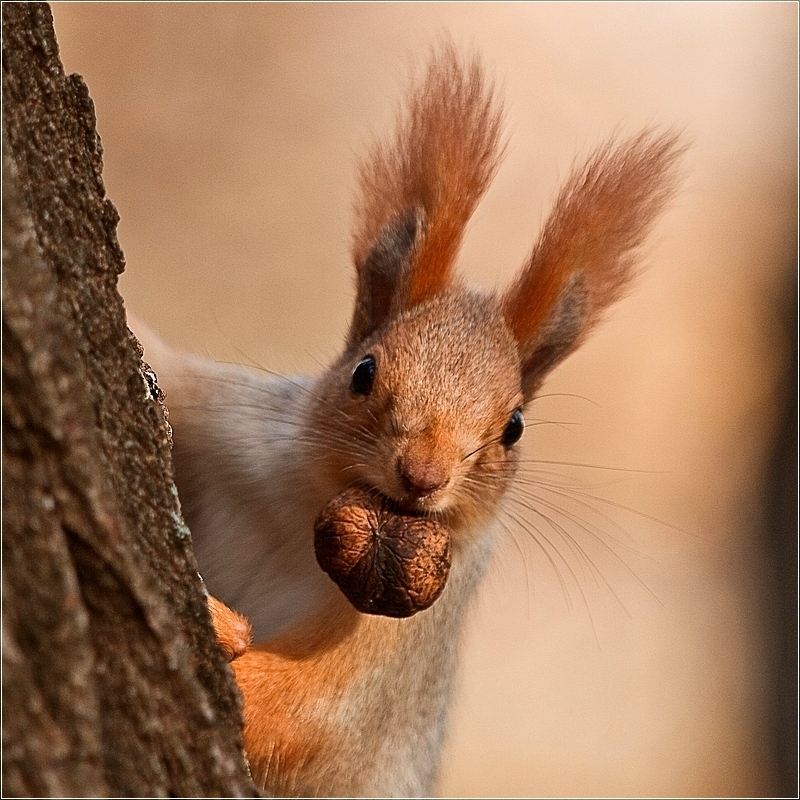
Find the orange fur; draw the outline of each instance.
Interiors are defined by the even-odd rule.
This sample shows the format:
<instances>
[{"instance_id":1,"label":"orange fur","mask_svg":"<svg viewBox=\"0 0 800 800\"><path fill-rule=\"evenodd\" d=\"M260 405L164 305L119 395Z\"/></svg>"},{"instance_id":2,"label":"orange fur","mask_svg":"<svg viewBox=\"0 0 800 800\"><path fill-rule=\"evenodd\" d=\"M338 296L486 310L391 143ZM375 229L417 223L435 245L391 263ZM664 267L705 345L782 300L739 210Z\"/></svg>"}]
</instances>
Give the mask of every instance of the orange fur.
<instances>
[{"instance_id":1,"label":"orange fur","mask_svg":"<svg viewBox=\"0 0 800 800\"><path fill-rule=\"evenodd\" d=\"M359 614L338 596L332 603L309 620L287 633L253 647L232 665L244 699L245 737L247 752L254 780L279 795L325 795L330 786L357 791L359 776L354 773L350 779L331 778L331 773L341 772L341 759L346 763L358 751L364 731L336 722L338 704L356 690L366 671L378 667L382 661L390 659L397 642L398 621L373 618Z\"/></svg>"},{"instance_id":2,"label":"orange fur","mask_svg":"<svg viewBox=\"0 0 800 800\"><path fill-rule=\"evenodd\" d=\"M252 642L252 629L248 620L212 596L208 596L207 602L217 640L225 652L230 662L244 653Z\"/></svg>"},{"instance_id":3,"label":"orange fur","mask_svg":"<svg viewBox=\"0 0 800 800\"><path fill-rule=\"evenodd\" d=\"M652 224L673 192L675 162L683 151L677 135L646 131L620 144L613 141L598 149L580 169L575 170L560 193L550 216L525 268L503 298L503 309L509 326L520 348L523 363L540 347L547 336L559 336L559 304L571 287L579 284L582 297L581 319L568 321L577 325L559 355L559 360L578 346L608 307L619 299L635 274L636 256Z\"/></svg>"},{"instance_id":4,"label":"orange fur","mask_svg":"<svg viewBox=\"0 0 800 800\"><path fill-rule=\"evenodd\" d=\"M500 159L499 145L502 110L483 74L477 58L462 64L451 45L445 45L431 62L424 81L411 93L406 114L399 123L394 143L377 145L360 168L360 198L357 206L353 256L359 270L383 228L394 218L411 210L421 214L422 233L416 243L401 307L410 307L440 292L449 282L467 223L495 173Z\"/></svg>"}]
</instances>

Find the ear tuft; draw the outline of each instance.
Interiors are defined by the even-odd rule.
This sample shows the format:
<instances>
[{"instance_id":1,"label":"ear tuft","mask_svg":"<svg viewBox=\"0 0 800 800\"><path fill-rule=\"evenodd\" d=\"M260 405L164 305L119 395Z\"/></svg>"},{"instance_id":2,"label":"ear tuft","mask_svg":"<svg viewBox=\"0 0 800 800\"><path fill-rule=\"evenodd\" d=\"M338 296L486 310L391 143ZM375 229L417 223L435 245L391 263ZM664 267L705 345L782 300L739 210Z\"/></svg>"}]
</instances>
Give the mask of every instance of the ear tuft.
<instances>
[{"instance_id":1,"label":"ear tuft","mask_svg":"<svg viewBox=\"0 0 800 800\"><path fill-rule=\"evenodd\" d=\"M363 305L361 295L375 293L363 284L377 275L370 267L388 226L395 225L395 220L415 217L418 221L410 261L391 287L386 281L378 295L391 288L393 294L392 311L408 308L442 291L451 281L453 268L467 223L494 174L500 159L499 145L502 111L476 57L462 62L451 43L444 43L434 52L422 81L411 91L392 142L376 145L361 166L353 250L358 276L359 305Z\"/></svg>"},{"instance_id":2,"label":"ear tuft","mask_svg":"<svg viewBox=\"0 0 800 800\"><path fill-rule=\"evenodd\" d=\"M359 289L348 339L348 345L352 345L366 338L389 316L396 294L397 287L405 285L415 244L423 229L423 212L419 209L411 209L405 213L397 215L383 229L361 263L357 263Z\"/></svg>"},{"instance_id":3,"label":"ear tuft","mask_svg":"<svg viewBox=\"0 0 800 800\"><path fill-rule=\"evenodd\" d=\"M525 396L528 400L549 370L575 349L609 306L621 297L636 272L636 258L654 221L674 191L676 162L685 149L676 134L647 131L619 144L612 141L595 152L583 167L574 171L558 197L553 210L525 268L503 298L503 313L520 348Z\"/></svg>"}]
</instances>

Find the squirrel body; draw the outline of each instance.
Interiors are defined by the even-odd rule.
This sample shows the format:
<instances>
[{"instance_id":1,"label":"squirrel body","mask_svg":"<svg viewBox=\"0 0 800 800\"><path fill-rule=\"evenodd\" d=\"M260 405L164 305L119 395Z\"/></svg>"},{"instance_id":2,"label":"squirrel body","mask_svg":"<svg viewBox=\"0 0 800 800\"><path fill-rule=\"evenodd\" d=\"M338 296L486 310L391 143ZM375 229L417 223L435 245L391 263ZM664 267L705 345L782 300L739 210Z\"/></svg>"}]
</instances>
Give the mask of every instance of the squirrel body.
<instances>
[{"instance_id":1,"label":"squirrel body","mask_svg":"<svg viewBox=\"0 0 800 800\"><path fill-rule=\"evenodd\" d=\"M501 107L477 60L464 61L446 44L435 53L422 80L411 92L393 139L375 146L362 163L353 247L356 276L355 310L342 354L319 378L283 378L208 362L175 352L144 331L145 356L155 367L166 395L173 427L176 480L201 571L211 593L250 620L256 644L245 651L231 645L232 666L244 698L245 743L255 782L273 794L312 796L426 796L435 790L464 614L486 568L503 499L517 472L524 411L549 371L574 350L629 284L645 234L672 192L678 137L651 131L599 148L567 181L527 263L507 291L483 294L464 287L453 272L465 226L500 163ZM357 612L316 563L312 533L316 516L333 497L354 485L410 513L443 522L452 537L452 565L444 590L431 607L403 620ZM225 645L224 612L215 607L215 628Z\"/></svg>"},{"instance_id":2,"label":"squirrel body","mask_svg":"<svg viewBox=\"0 0 800 800\"><path fill-rule=\"evenodd\" d=\"M245 700L246 748L255 781L270 791L284 796L427 796L434 791L452 691L463 615L485 570L491 552L494 512L485 495L443 500L441 512L453 533L454 563L444 592L431 609L404 620L359 614L315 563L311 533L318 510L354 478L336 459L319 459L318 445L337 425L338 415L329 411L341 387L336 366L318 379L281 378L190 357L164 347L151 336L140 334L166 394L174 436L173 456L184 515L191 530L198 563L210 593L247 618L257 644L231 663ZM408 408L400 402L375 433L388 451L376 453L378 464L393 463L398 449L418 432L488 400L485 386L452 387L451 359L470 365L477 375L495 374L495 394L512 410L522 397L508 373L518 368L511 340L497 314L485 322L485 301L459 292L441 295L396 320L373 351L395 361L423 353L418 368L435 379L442 392ZM485 437L482 427L499 421L496 414L463 414L469 425L447 427L458 437L460 454L474 451ZM472 346L477 334L506 348L508 362L483 363L486 351ZM422 373L415 369L397 376L393 393L413 397L412 387ZM397 475L366 471L360 478L391 492ZM506 474L498 477L497 495L511 478ZM358 454L345 452L337 457L352 460ZM340 359L346 373L351 356ZM392 436L401 418L403 430Z\"/></svg>"}]
</instances>

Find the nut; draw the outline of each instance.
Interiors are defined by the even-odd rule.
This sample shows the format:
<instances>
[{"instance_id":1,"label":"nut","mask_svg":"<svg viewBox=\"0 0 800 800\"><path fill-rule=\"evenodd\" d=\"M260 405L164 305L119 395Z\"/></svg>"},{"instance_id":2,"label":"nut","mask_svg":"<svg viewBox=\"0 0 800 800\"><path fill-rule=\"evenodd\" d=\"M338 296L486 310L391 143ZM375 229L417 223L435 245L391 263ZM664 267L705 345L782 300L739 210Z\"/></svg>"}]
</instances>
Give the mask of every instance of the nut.
<instances>
[{"instance_id":1,"label":"nut","mask_svg":"<svg viewBox=\"0 0 800 800\"><path fill-rule=\"evenodd\" d=\"M393 617L408 617L431 606L444 589L451 563L451 538L448 530L435 520L397 509L386 498L373 495L357 486L338 494L320 513L315 523L315 551L319 565L337 584L356 609L362 612Z\"/></svg>"}]
</instances>

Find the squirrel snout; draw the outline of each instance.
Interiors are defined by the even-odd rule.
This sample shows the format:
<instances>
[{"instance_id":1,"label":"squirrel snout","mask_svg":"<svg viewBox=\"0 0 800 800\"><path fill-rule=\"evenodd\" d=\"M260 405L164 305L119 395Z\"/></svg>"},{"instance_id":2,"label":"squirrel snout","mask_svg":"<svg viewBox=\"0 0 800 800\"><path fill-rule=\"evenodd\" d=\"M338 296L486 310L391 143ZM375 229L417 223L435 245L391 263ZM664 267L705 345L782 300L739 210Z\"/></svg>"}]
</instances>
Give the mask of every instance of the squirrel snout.
<instances>
[{"instance_id":1,"label":"squirrel snout","mask_svg":"<svg viewBox=\"0 0 800 800\"><path fill-rule=\"evenodd\" d=\"M450 481L452 469L452 461L449 457L448 447L435 436L424 436L411 441L397 460L397 473L403 489L410 495L417 498L427 497L446 487Z\"/></svg>"},{"instance_id":2,"label":"squirrel snout","mask_svg":"<svg viewBox=\"0 0 800 800\"><path fill-rule=\"evenodd\" d=\"M398 464L398 473L402 486L410 495L423 496L432 494L446 485L449 479L449 473L443 465L432 460L401 460Z\"/></svg>"}]
</instances>

